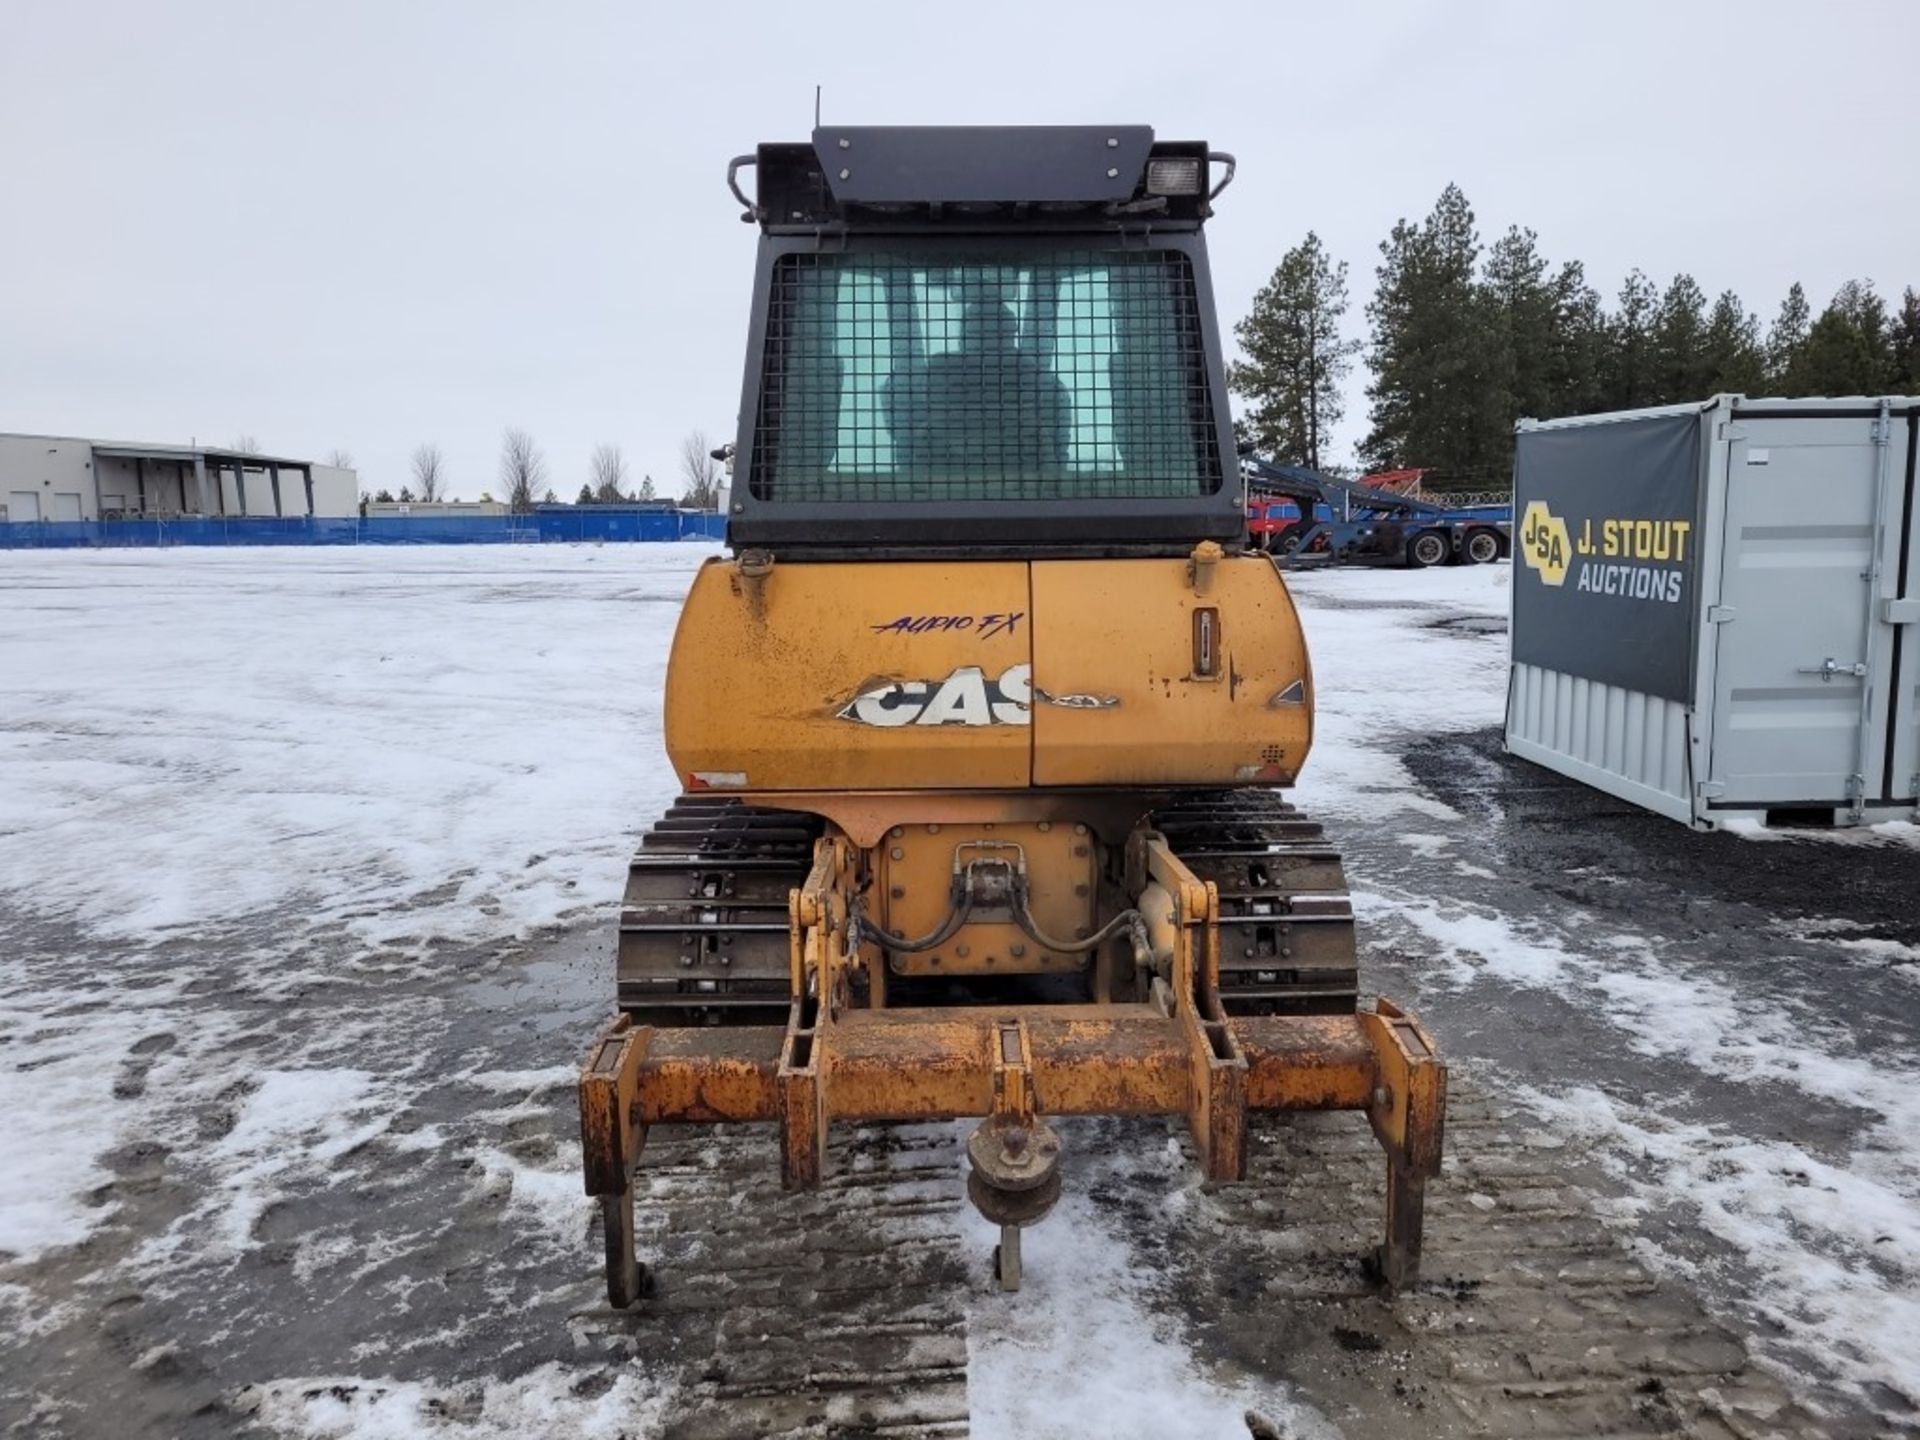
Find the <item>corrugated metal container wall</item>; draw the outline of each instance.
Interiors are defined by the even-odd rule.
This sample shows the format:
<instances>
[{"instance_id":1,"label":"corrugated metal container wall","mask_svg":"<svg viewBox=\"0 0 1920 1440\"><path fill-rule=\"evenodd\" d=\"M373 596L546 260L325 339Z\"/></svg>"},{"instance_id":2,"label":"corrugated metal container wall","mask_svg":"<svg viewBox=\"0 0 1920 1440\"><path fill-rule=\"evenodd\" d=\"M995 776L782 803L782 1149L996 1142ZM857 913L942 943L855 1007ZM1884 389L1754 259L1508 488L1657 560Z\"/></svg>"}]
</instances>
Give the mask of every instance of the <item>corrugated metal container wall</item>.
<instances>
[{"instance_id":1,"label":"corrugated metal container wall","mask_svg":"<svg viewBox=\"0 0 1920 1440\"><path fill-rule=\"evenodd\" d=\"M1920 399L1757 401L1723 396L1702 404L1520 425L1516 457L1516 554L1507 743L1513 753L1697 827L1785 812L1844 823L1914 816L1920 777L1920 622L1920 528L1914 524L1916 457L1920 457Z\"/></svg>"},{"instance_id":2,"label":"corrugated metal container wall","mask_svg":"<svg viewBox=\"0 0 1920 1440\"><path fill-rule=\"evenodd\" d=\"M1692 820L1688 791L1688 712L1683 704L1540 666L1515 664L1511 672L1507 739L1510 750L1662 814Z\"/></svg>"}]
</instances>

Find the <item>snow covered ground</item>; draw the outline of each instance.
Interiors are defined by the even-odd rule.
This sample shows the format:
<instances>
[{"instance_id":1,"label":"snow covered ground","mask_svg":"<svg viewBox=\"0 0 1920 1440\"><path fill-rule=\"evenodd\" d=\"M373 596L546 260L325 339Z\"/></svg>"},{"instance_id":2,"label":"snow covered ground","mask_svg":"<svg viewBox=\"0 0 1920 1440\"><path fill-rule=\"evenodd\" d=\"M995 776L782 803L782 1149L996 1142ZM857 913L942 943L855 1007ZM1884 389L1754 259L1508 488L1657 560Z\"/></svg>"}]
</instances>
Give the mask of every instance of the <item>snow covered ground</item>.
<instances>
[{"instance_id":1,"label":"snow covered ground","mask_svg":"<svg viewBox=\"0 0 1920 1440\"><path fill-rule=\"evenodd\" d=\"M1560 1128L1592 1144L1628 1198L1619 1211L1637 1247L1662 1269L1697 1281L1860 1391L1920 1398L1920 1050L1920 1003L1881 979L1913 980L1920 953L1910 942L1851 938L1858 925L1842 917L1778 927L1749 956L1770 975L1726 974L1694 925L1666 935L1577 903L1532 905L1496 877L1484 817L1462 814L1412 782L1401 745L1406 736L1501 724L1507 683L1503 633L1434 644L1434 599L1463 616L1507 613L1508 571L1328 573L1293 579L1309 617L1322 715L1316 758L1300 789L1302 804L1320 814L1371 823L1373 836L1348 854L1357 908L1374 941L1422 956L1413 982L1424 1014L1446 1042L1447 991L1466 1009L1531 1018L1530 996L1572 1002L1604 1050L1561 1059L1562 1070L1510 1075L1508 1091ZM1912 825L1890 825L1814 839L1748 829L1739 837L1817 851L1835 844L1897 851L1911 843ZM1829 1106L1851 1118L1805 1135L1779 1123L1775 1105ZM1632 1229L1635 1218L1654 1210L1678 1212L1680 1242ZM1631 1073L1637 1060L1666 1062L1664 1084L1649 1085ZM1700 1232L1723 1243L1711 1257L1690 1253ZM1719 1105L1702 1107L1700 1093L1718 1086L1729 1092ZM1819 904L1823 896L1786 892L1781 899ZM1681 839L1738 849L1722 837L1689 837Z\"/></svg>"},{"instance_id":2,"label":"snow covered ground","mask_svg":"<svg viewBox=\"0 0 1920 1440\"><path fill-rule=\"evenodd\" d=\"M15 903L114 936L162 934L296 904L316 927L343 924L372 943L415 932L473 939L561 919L622 872L624 836L671 786L657 734L667 643L689 578L709 546L622 548L204 551L6 556L0 746L0 873Z\"/></svg>"},{"instance_id":3,"label":"snow covered ground","mask_svg":"<svg viewBox=\"0 0 1920 1440\"><path fill-rule=\"evenodd\" d=\"M672 1410L679 1371L643 1355L601 1384L573 1369L596 1279L575 1145L554 1131L587 1019L605 1004L605 957L586 942L610 919L632 836L675 790L657 737L661 683L676 607L705 546L0 554L0 1222L0 1426L84 1435L102 1398L63 1342L127 1294L204 1333L202 1379L263 1433L310 1436L650 1434ZM1716 967L1715 951L1514 880L1526 857L1501 855L1485 817L1421 779L1419 743L1498 725L1505 700L1506 567L1429 572L1334 572L1295 579L1315 653L1319 732L1299 798L1348 846L1376 983L1419 1004L1446 1048L1603 1166L1607 1211L1637 1250L1758 1336L1775 1364L1877 1406L1920 1395L1920 1075L1914 951L1838 916L1777 923L1764 985ZM1027 1292L963 1296L968 1402L978 1436L1225 1434L1249 1406L1312 1438L1346 1425L1285 1381L1210 1367L1112 1215L1075 1189L1029 1247ZM955 1169L924 1240L982 1248ZM1178 1155L1102 1156L1099 1183L1171 1182ZM182 1369L164 1334L140 1341L117 1383L137 1385ZM1579 1057L1533 1049L1532 1022L1548 1004ZM1819 996L1860 985L1883 1031L1863 1037L1855 1008ZM481 1244L453 1211L495 1226Z\"/></svg>"},{"instance_id":4,"label":"snow covered ground","mask_svg":"<svg viewBox=\"0 0 1920 1440\"><path fill-rule=\"evenodd\" d=\"M673 790L657 735L665 647L682 593L706 546L632 550L184 551L6 556L0 623L0 900L16 912L110 940L162 944L271 915L247 981L267 996L309 981L298 957L310 934L348 941L337 966L363 976L375 1001L382 975L414 962L425 945L527 933L616 895L633 827ZM51 1019L12 946L0 1006L15 1063L0 1072L0 1108L19 1119L0 1164L0 1249L22 1255L80 1240L104 1215L81 1198L104 1178L95 1161L117 1136L94 1122L103 1086L141 1037L114 1011L115 988L65 957L51 958L65 1008ZM302 1136L319 1164L366 1132L393 1103L395 1078L328 1064L314 1050L299 1072L273 1072L215 1156L234 1205L213 1224L216 1236L240 1237L288 1160L286 1141ZM160 1063L182 1083L216 1084L227 1034L199 1014L191 970L173 966L145 978L141 1014L182 1006L198 1017ZM399 1014L369 1018L384 1030L412 1022Z\"/></svg>"}]
</instances>

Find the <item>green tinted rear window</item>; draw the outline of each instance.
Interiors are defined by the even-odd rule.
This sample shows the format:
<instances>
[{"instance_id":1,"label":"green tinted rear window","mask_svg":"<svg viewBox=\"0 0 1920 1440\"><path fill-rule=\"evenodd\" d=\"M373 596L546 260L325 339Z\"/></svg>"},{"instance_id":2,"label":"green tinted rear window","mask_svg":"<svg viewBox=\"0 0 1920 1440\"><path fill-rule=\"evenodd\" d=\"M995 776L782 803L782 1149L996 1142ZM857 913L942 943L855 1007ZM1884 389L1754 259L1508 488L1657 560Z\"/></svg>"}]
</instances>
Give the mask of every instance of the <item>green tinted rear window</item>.
<instances>
[{"instance_id":1,"label":"green tinted rear window","mask_svg":"<svg viewBox=\"0 0 1920 1440\"><path fill-rule=\"evenodd\" d=\"M1197 295L1188 258L1176 252L1055 252L1018 261L873 254L781 255L774 269L750 475L754 497L774 501L1022 500L1195 497L1218 490L1221 470Z\"/></svg>"}]
</instances>

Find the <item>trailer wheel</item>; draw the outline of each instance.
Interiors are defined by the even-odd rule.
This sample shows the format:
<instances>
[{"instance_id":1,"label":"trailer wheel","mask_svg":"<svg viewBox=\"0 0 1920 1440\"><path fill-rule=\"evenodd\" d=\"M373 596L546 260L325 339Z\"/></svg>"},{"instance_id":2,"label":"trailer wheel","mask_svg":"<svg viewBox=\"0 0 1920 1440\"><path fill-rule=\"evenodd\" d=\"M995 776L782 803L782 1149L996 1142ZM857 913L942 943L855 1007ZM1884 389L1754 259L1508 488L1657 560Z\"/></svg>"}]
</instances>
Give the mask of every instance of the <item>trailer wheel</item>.
<instances>
[{"instance_id":1,"label":"trailer wheel","mask_svg":"<svg viewBox=\"0 0 1920 1440\"><path fill-rule=\"evenodd\" d=\"M1408 541L1406 552L1408 565L1413 568L1430 568L1444 563L1448 559L1449 546L1446 536L1438 531L1426 530L1417 533Z\"/></svg>"},{"instance_id":2,"label":"trailer wheel","mask_svg":"<svg viewBox=\"0 0 1920 1440\"><path fill-rule=\"evenodd\" d=\"M1492 529L1478 528L1469 532L1464 545L1465 556L1473 564L1487 564L1495 562L1501 557L1502 547L1498 533Z\"/></svg>"}]
</instances>

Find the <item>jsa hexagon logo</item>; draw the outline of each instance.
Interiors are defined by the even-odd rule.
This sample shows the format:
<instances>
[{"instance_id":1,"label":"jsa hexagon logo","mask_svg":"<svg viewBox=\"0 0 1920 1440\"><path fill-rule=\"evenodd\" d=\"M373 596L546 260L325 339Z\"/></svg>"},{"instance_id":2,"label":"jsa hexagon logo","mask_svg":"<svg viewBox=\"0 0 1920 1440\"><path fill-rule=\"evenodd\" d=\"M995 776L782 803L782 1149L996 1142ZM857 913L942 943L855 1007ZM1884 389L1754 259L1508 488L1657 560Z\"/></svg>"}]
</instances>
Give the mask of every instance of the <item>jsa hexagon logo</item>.
<instances>
[{"instance_id":1,"label":"jsa hexagon logo","mask_svg":"<svg viewBox=\"0 0 1920 1440\"><path fill-rule=\"evenodd\" d=\"M1521 554L1525 564L1538 573L1544 584L1557 587L1565 581L1572 553L1570 537L1565 522L1549 512L1543 501L1528 502L1523 514L1520 536Z\"/></svg>"}]
</instances>

